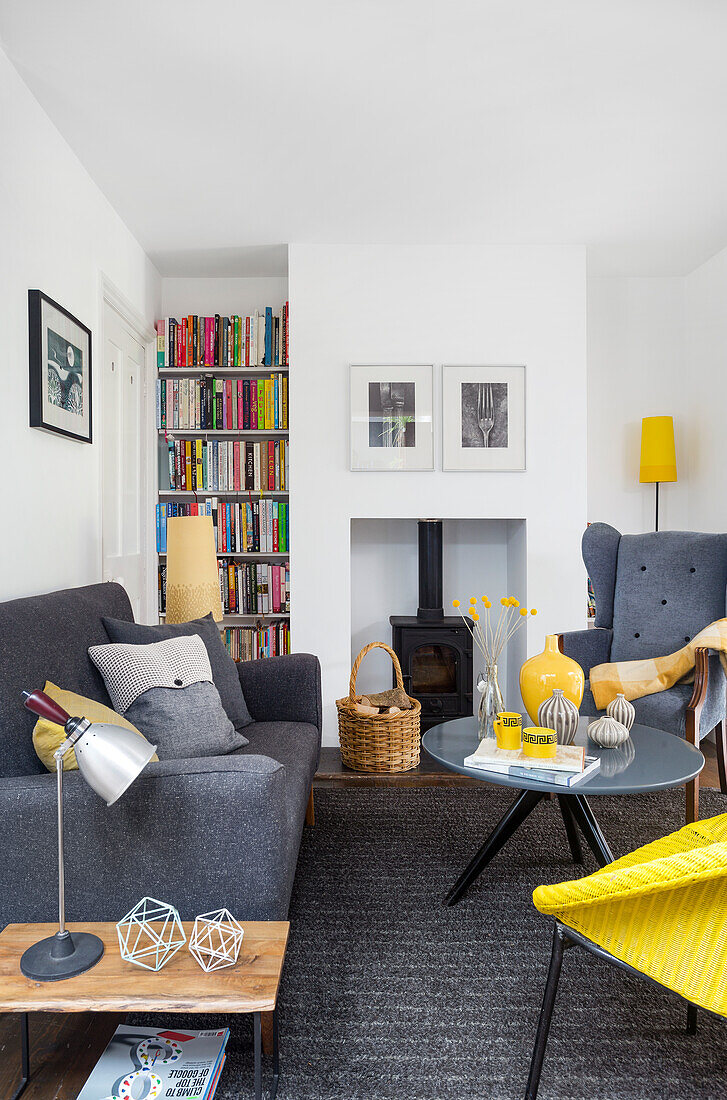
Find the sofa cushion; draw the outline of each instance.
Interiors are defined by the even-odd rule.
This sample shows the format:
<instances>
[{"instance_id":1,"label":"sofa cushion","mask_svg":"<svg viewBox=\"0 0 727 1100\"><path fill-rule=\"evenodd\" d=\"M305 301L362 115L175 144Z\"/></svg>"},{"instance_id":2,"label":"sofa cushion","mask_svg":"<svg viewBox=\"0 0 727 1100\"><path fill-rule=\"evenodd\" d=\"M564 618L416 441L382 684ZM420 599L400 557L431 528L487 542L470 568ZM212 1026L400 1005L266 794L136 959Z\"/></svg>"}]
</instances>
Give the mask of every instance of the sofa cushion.
<instances>
[{"instance_id":1,"label":"sofa cushion","mask_svg":"<svg viewBox=\"0 0 727 1100\"><path fill-rule=\"evenodd\" d=\"M210 660L213 681L219 693L224 709L236 729L240 730L252 722L244 697L236 665L225 648L213 616L210 614L203 618L180 624L163 624L151 626L105 617L103 623L108 637L112 642L138 645L147 644L174 637L199 635L204 642Z\"/></svg>"},{"instance_id":2,"label":"sofa cushion","mask_svg":"<svg viewBox=\"0 0 727 1100\"><path fill-rule=\"evenodd\" d=\"M91 647L88 653L103 675L110 695L117 710L136 726L156 746L161 759L188 758L224 755L246 744L246 739L235 730L222 706L219 694L212 680L211 666L204 642L198 635L166 639L145 645L110 644Z\"/></svg>"},{"instance_id":3,"label":"sofa cushion","mask_svg":"<svg viewBox=\"0 0 727 1100\"><path fill-rule=\"evenodd\" d=\"M132 620L132 610L126 591L118 584L104 583L18 599L0 604L0 735L4 739L0 756L0 775L5 777L44 773L45 769L33 750L32 734L36 716L23 707L21 692L41 687L48 680L63 684L64 688L112 706L102 677L88 657L88 646L109 641L102 622L102 615L110 614L121 620Z\"/></svg>"}]
</instances>

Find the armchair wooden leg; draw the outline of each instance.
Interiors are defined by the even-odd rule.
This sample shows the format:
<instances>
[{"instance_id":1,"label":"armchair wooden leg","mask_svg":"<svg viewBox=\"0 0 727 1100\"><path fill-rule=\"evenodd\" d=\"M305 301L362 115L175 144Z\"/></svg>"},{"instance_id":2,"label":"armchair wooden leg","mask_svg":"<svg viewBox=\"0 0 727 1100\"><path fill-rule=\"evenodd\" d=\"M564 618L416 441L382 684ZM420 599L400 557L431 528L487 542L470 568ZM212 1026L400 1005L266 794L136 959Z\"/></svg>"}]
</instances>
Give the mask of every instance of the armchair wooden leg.
<instances>
[{"instance_id":1,"label":"armchair wooden leg","mask_svg":"<svg viewBox=\"0 0 727 1100\"><path fill-rule=\"evenodd\" d=\"M305 821L306 825L313 826L315 825L315 818L314 797L313 790L311 789L305 815Z\"/></svg>"},{"instance_id":2,"label":"armchair wooden leg","mask_svg":"<svg viewBox=\"0 0 727 1100\"><path fill-rule=\"evenodd\" d=\"M716 726L714 731L716 740L716 751L718 766L720 786L721 792L727 794L727 721L722 721Z\"/></svg>"},{"instance_id":3,"label":"armchair wooden leg","mask_svg":"<svg viewBox=\"0 0 727 1100\"><path fill-rule=\"evenodd\" d=\"M693 780L686 784L686 824L694 823L699 820L699 775Z\"/></svg>"}]
</instances>

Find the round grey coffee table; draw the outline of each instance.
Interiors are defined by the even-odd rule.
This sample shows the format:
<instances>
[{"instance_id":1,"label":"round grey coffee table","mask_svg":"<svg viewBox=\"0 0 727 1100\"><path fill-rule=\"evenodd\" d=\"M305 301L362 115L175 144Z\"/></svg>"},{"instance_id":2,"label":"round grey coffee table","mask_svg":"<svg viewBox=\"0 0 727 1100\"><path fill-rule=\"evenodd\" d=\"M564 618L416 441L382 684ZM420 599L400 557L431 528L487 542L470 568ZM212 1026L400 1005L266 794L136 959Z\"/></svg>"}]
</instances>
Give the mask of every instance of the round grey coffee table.
<instances>
[{"instance_id":1,"label":"round grey coffee table","mask_svg":"<svg viewBox=\"0 0 727 1100\"><path fill-rule=\"evenodd\" d=\"M467 717L434 726L423 735L422 744L429 755L450 770L497 785L515 788L519 794L447 894L445 904L451 906L457 903L472 883L538 804L548 795L557 795L574 862L582 862L582 855L578 833L580 829L600 866L612 862L614 857L596 819L588 800L593 795L646 793L682 786L699 774L705 762L701 752L677 736L647 726L633 725L629 742L617 749L601 749L587 738L588 718L581 718L575 743L585 745L587 755L601 756L601 771L572 788L491 773L463 766L464 758L474 752L478 742L476 717Z\"/></svg>"}]
</instances>

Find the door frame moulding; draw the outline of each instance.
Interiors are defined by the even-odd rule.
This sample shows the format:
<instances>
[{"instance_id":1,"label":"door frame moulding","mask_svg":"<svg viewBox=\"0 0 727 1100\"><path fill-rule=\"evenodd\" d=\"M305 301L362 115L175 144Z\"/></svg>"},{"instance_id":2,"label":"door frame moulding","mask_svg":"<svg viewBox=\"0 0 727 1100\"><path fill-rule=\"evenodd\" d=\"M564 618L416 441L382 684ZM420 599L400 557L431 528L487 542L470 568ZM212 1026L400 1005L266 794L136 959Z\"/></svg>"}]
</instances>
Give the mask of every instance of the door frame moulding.
<instances>
[{"instance_id":1,"label":"door frame moulding","mask_svg":"<svg viewBox=\"0 0 727 1100\"><path fill-rule=\"evenodd\" d=\"M142 613L145 623L158 621L155 531L151 518L157 498L157 441L154 416L155 408L156 331L103 271L99 272L99 313L100 323L95 358L97 366L97 377L94 381L96 402L104 400L105 310L111 308L132 331L144 349L144 374L141 467L141 489L143 556L143 578ZM104 557L103 534L104 479L103 472L103 436L100 440L102 446L99 482L99 515L101 519L101 536L99 540L99 562L98 574L102 579Z\"/></svg>"}]
</instances>

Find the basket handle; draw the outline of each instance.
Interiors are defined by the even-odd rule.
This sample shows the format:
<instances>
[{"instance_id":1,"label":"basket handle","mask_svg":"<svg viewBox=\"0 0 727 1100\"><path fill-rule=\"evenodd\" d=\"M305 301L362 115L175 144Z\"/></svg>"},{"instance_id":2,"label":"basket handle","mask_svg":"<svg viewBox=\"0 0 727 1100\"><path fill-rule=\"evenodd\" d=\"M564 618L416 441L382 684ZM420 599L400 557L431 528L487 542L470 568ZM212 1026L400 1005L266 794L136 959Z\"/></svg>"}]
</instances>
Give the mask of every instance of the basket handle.
<instances>
[{"instance_id":1,"label":"basket handle","mask_svg":"<svg viewBox=\"0 0 727 1100\"><path fill-rule=\"evenodd\" d=\"M351 673L349 689L349 701L354 704L356 696L356 685L357 675L362 661L369 651L375 648L380 648L384 650L388 653L392 660L396 677L396 687L402 689L404 688L403 681L402 672L399 660L396 654L389 646L382 642L374 642L365 646L358 655L353 665Z\"/></svg>"}]
</instances>

